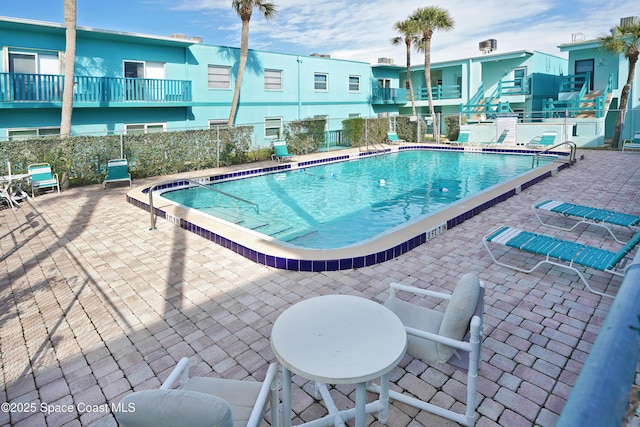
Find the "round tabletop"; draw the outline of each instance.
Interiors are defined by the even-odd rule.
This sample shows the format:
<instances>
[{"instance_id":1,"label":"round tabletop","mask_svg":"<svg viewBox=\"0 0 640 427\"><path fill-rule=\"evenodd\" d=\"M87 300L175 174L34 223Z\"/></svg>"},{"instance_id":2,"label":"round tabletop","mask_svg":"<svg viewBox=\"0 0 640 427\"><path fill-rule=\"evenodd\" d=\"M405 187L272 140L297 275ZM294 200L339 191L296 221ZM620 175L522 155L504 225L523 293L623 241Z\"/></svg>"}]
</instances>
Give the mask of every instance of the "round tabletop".
<instances>
[{"instance_id":1,"label":"round tabletop","mask_svg":"<svg viewBox=\"0 0 640 427\"><path fill-rule=\"evenodd\" d=\"M406 351L407 337L405 329L399 318L391 311L382 305L360 297L345 295L327 295L304 300L288 308L278 317L273 326L271 336L272 347L278 360L292 372L314 381L332 384L352 384L368 381L379 377L388 372L399 363Z\"/></svg>"}]
</instances>

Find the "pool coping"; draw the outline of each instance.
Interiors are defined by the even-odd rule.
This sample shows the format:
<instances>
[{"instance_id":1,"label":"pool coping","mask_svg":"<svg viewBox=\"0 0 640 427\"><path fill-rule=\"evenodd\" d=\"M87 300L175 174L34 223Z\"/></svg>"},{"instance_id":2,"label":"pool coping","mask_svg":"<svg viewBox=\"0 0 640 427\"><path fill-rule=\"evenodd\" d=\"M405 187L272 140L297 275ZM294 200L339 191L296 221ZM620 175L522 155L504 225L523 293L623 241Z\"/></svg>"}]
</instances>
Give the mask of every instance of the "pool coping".
<instances>
[{"instance_id":1,"label":"pool coping","mask_svg":"<svg viewBox=\"0 0 640 427\"><path fill-rule=\"evenodd\" d=\"M169 202L162 198L153 197L153 209L156 217L162 218L228 249L254 262L278 269L315 272L354 269L384 262L397 257L409 251L527 188L569 167L568 163L552 162L455 204L423 219L411 223L399 229L347 247L335 249L311 249L289 245L259 233L248 232L221 220ZM405 145L388 147L378 151L371 150L354 152L316 159L303 160L263 167L245 169L189 179L203 184L299 169L311 166L349 160L399 151L420 149L511 154L532 154L532 150L513 148L461 147L407 144ZM155 190L180 187L189 184L188 178L177 178L168 182L135 188L127 193L127 202L150 212L149 191L153 186ZM567 156L568 152L559 151L552 153L561 156ZM581 154L576 160L584 159Z\"/></svg>"}]
</instances>

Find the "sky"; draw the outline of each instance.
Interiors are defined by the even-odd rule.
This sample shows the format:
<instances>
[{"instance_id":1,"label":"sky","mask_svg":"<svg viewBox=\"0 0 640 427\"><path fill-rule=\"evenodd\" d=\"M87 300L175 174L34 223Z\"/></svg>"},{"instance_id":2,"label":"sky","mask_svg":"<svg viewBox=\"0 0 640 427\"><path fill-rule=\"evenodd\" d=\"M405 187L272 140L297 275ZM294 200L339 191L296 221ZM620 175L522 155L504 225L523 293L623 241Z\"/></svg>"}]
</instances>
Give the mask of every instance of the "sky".
<instances>
[{"instance_id":1,"label":"sky","mask_svg":"<svg viewBox=\"0 0 640 427\"><path fill-rule=\"evenodd\" d=\"M434 5L446 8L455 22L451 31L437 31L432 38L431 61L438 62L480 56L479 41L497 39L497 53L525 50L535 50L559 56L567 57L557 46L575 39L591 40L607 34L625 16L640 16L640 2L636 0L451 0L436 2L412 0L273 0L278 12L275 19L266 22L259 13L254 12L250 24L249 48L254 49L304 55L313 53L328 54L335 58L377 63L379 58L390 58L398 65L406 66L406 47L402 44L394 47L389 40L398 35L393 29L393 23L406 19L416 8ZM240 47L240 19L231 8L231 0L77 0L77 25L108 30L164 36L176 33L202 37L205 44ZM64 23L63 0L0 0L0 16L58 23ZM413 51L411 60L414 65L424 64L424 54Z\"/></svg>"}]
</instances>

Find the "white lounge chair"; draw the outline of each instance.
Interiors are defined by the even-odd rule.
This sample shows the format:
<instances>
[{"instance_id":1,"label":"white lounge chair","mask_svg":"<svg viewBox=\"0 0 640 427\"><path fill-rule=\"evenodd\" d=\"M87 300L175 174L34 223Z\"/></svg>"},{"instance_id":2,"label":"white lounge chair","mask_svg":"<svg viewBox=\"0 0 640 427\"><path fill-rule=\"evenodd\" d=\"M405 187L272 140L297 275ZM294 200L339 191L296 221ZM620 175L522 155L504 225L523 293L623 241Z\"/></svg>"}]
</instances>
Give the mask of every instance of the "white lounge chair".
<instances>
[{"instance_id":1,"label":"white lounge chair","mask_svg":"<svg viewBox=\"0 0 640 427\"><path fill-rule=\"evenodd\" d=\"M271 426L279 426L279 409L277 372L277 365L271 364L267 370L264 382L233 380L205 377L188 378L189 359L185 357L181 359L160 389L137 391L125 396L117 407L115 415L120 427L203 426L238 427L258 427L261 423L267 404L271 404ZM179 379L181 389L171 389L172 384Z\"/></svg>"}]
</instances>

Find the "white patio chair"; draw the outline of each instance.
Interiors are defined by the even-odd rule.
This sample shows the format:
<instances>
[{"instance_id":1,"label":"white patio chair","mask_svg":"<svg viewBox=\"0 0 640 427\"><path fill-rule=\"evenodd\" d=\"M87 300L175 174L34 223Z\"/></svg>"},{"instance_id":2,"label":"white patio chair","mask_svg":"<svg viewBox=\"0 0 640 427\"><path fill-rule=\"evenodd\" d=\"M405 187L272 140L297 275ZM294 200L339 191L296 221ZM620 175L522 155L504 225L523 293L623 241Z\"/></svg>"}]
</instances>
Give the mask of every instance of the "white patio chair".
<instances>
[{"instance_id":1,"label":"white patio chair","mask_svg":"<svg viewBox=\"0 0 640 427\"><path fill-rule=\"evenodd\" d=\"M124 397L114 414L121 427L138 427L185 426L256 427L260 425L268 402L270 402L271 414L271 425L279 426L279 400L278 395L277 364L270 364L263 382L224 379L208 377L188 377L189 359L185 357L181 359L160 389L147 390L134 392ZM180 388L172 390L171 386L179 378Z\"/></svg>"},{"instance_id":2,"label":"white patio chair","mask_svg":"<svg viewBox=\"0 0 640 427\"><path fill-rule=\"evenodd\" d=\"M401 320L405 326L408 336L408 346L407 351L410 355L431 365L446 363L467 371L467 390L465 415L435 405L396 391L389 391L390 398L449 419L466 426L473 426L476 420L475 409L478 369L480 364L484 305L484 284L473 274L465 274L460 280L452 294L441 293L394 283L390 284L390 296L384 305L393 311ZM422 296L448 300L447 306L444 312L431 309L399 299L395 294L400 291ZM369 390L379 392L379 387L373 383Z\"/></svg>"}]
</instances>

